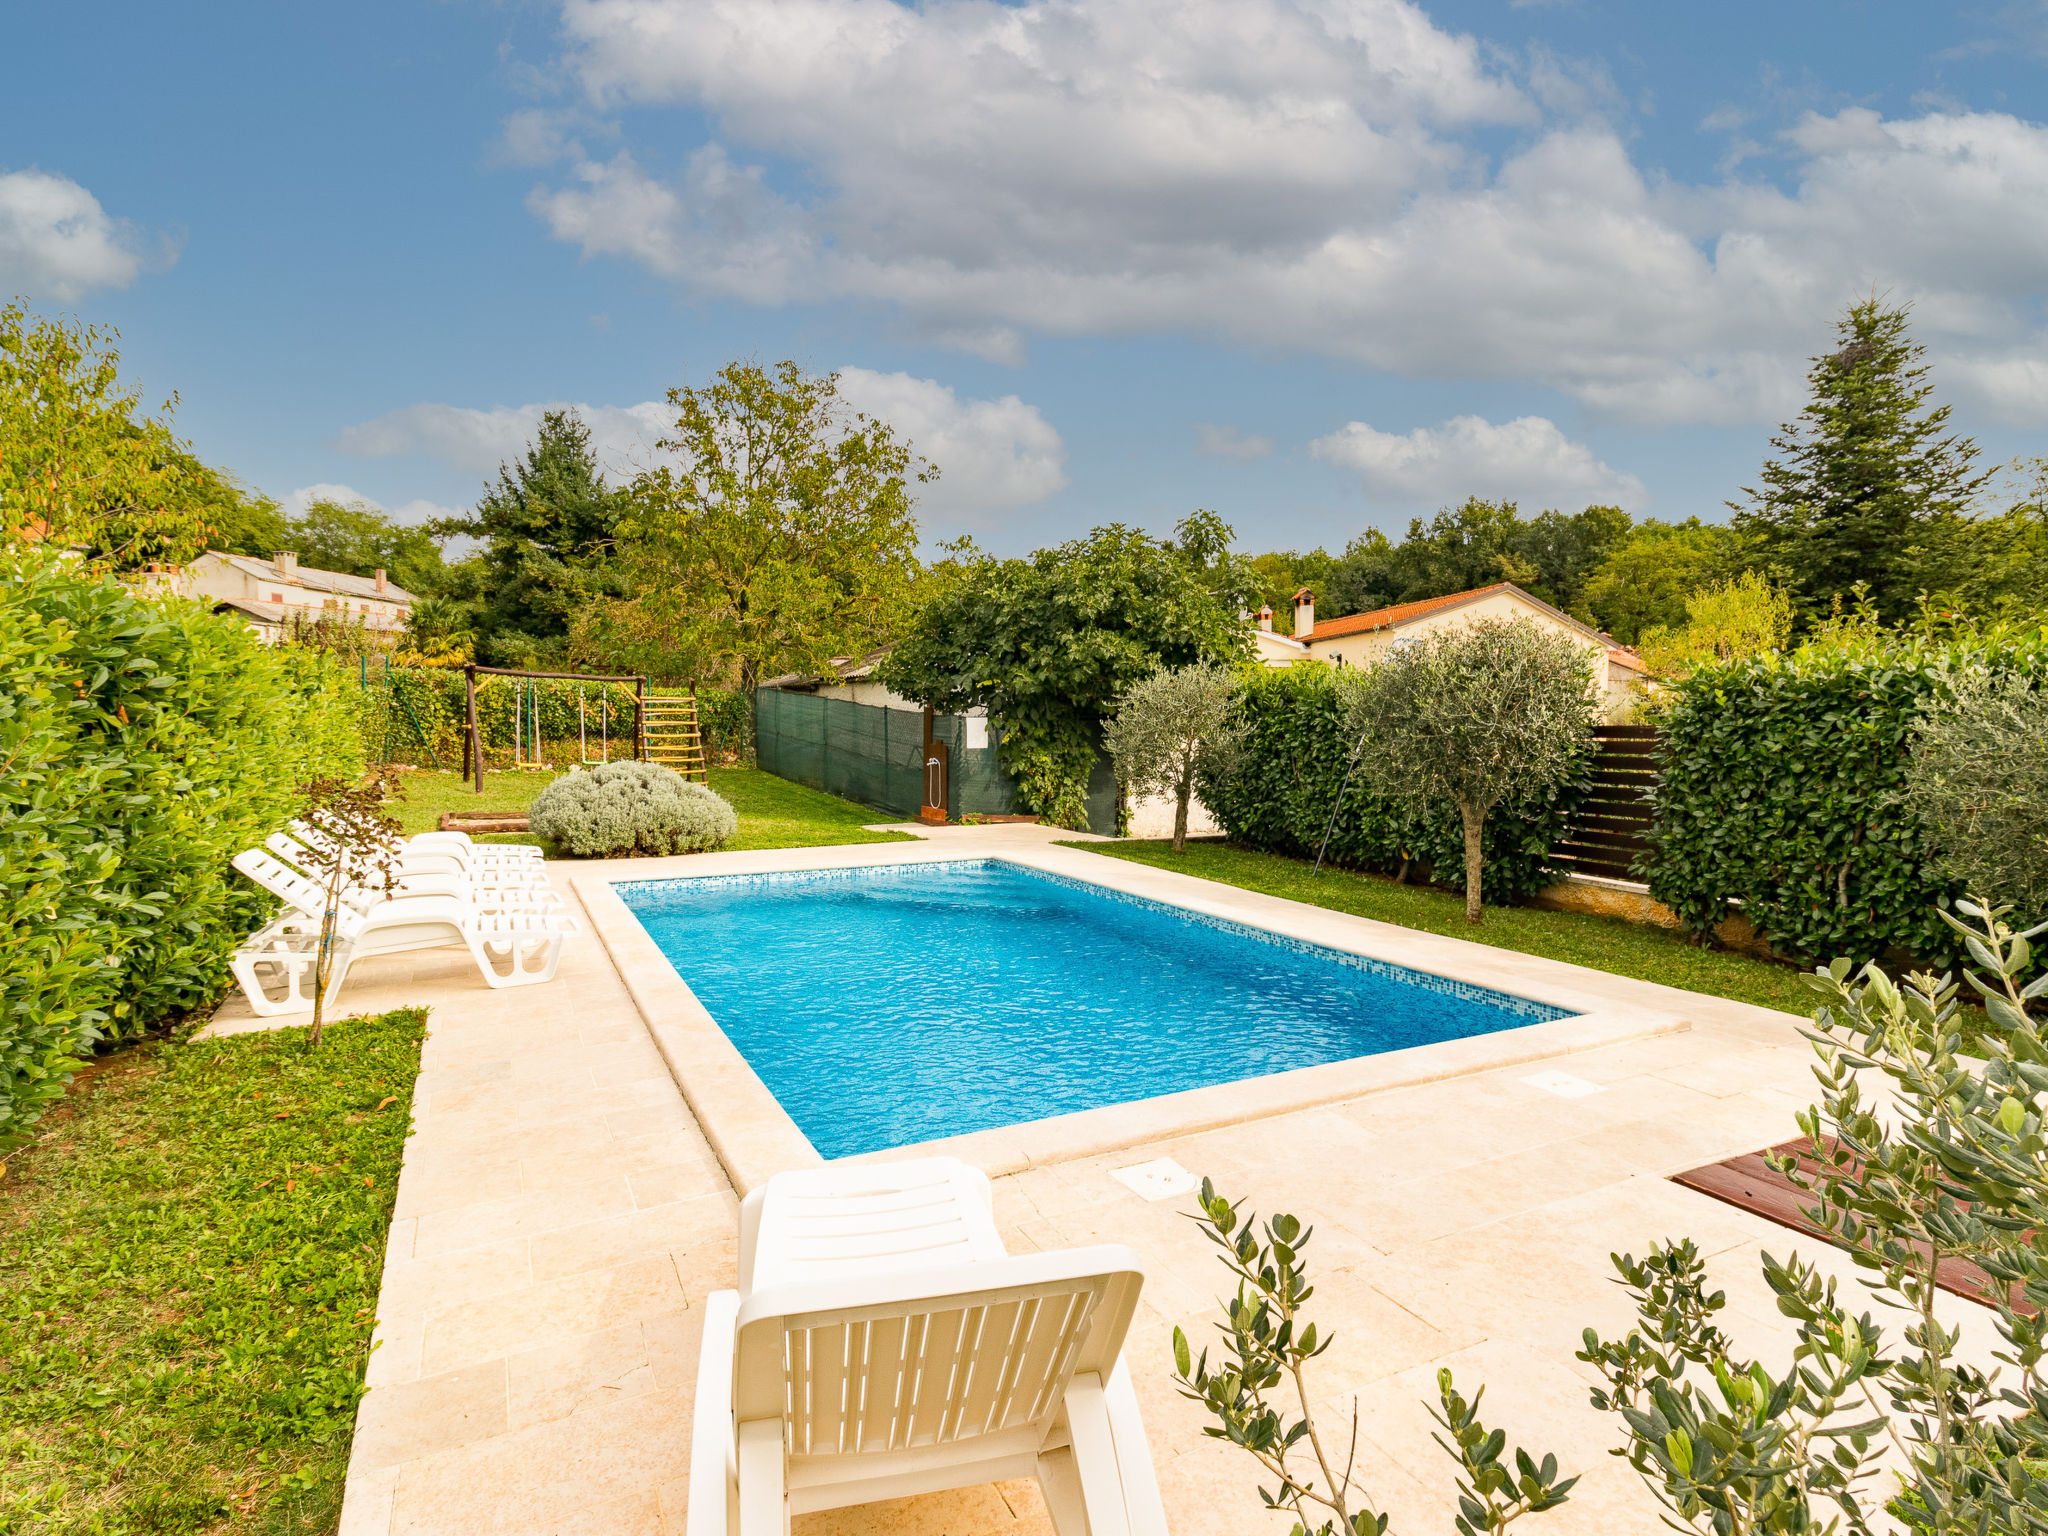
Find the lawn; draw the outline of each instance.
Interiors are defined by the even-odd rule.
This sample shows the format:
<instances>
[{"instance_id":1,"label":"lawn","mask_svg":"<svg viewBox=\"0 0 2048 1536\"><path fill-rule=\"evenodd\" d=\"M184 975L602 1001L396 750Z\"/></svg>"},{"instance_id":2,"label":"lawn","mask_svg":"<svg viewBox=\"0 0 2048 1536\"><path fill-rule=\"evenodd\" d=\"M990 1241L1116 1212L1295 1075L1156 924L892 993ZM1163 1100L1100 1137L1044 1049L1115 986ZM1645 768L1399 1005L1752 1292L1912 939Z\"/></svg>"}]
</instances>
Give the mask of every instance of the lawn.
<instances>
[{"instance_id":1,"label":"lawn","mask_svg":"<svg viewBox=\"0 0 2048 1536\"><path fill-rule=\"evenodd\" d=\"M411 1009L334 1024L316 1052L298 1027L187 1045L148 1041L89 1066L0 1180L0 1529L99 1536L204 1531L306 1536L335 1529L427 1015Z\"/></svg>"},{"instance_id":2,"label":"lawn","mask_svg":"<svg viewBox=\"0 0 2048 1536\"><path fill-rule=\"evenodd\" d=\"M710 786L733 805L739 817L739 833L728 850L764 849L913 840L907 834L869 832L864 825L890 819L888 814L746 767L709 769ZM404 774L406 798L393 808L407 834L434 829L442 811L525 811L543 786L557 775L543 771L487 773L483 795L451 771ZM541 838L516 833L483 840L542 844Z\"/></svg>"},{"instance_id":3,"label":"lawn","mask_svg":"<svg viewBox=\"0 0 2048 1536\"><path fill-rule=\"evenodd\" d=\"M1395 883L1389 878L1328 868L1316 877L1308 861L1217 842L1192 842L1177 856L1166 841L1066 845L1426 932L1450 936L1801 1015L1810 1014L1815 995L1792 968L1727 952L1696 948L1674 932L1606 917L1517 907L1488 907L1479 927L1465 922L1463 895Z\"/></svg>"}]
</instances>

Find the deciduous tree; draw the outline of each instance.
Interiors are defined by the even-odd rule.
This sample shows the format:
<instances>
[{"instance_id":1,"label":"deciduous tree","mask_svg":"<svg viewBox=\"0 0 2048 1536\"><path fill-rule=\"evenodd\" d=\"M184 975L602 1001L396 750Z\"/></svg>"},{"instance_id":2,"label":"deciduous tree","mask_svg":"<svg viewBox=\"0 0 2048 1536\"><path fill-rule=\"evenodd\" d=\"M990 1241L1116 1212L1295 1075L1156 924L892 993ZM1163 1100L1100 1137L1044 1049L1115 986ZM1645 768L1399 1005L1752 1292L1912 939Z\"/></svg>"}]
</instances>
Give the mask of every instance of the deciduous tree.
<instances>
[{"instance_id":1,"label":"deciduous tree","mask_svg":"<svg viewBox=\"0 0 2048 1536\"><path fill-rule=\"evenodd\" d=\"M115 330L62 319L34 318L19 300L0 307L0 537L81 552L100 567L124 572L155 560L181 564L204 549L209 531L204 500L188 481L194 461L169 428L177 397L171 396L153 416L144 413L141 390L121 378Z\"/></svg>"},{"instance_id":2,"label":"deciduous tree","mask_svg":"<svg viewBox=\"0 0 2048 1536\"><path fill-rule=\"evenodd\" d=\"M1658 625L1674 630L1686 622L1689 595L1739 574L1741 539L1726 525L1705 524L1695 516L1679 524L1647 518L1618 543L1610 547L1589 579L1584 599L1593 623L1625 644L1635 644L1646 631Z\"/></svg>"},{"instance_id":3,"label":"deciduous tree","mask_svg":"<svg viewBox=\"0 0 2048 1536\"><path fill-rule=\"evenodd\" d=\"M676 424L658 446L678 460L637 477L618 523L619 549L638 603L706 658L732 662L749 697L761 678L785 670L823 671L834 656L859 654L889 634L901 617L917 566L911 481L927 482L937 475L887 424L848 408L837 391L837 374L811 375L788 360L770 369L754 363L730 363L708 385L669 391Z\"/></svg>"},{"instance_id":4,"label":"deciduous tree","mask_svg":"<svg viewBox=\"0 0 2048 1536\"><path fill-rule=\"evenodd\" d=\"M983 705L1002 732L1002 758L1035 811L1073 825L1104 723L1121 694L1162 667L1237 660L1248 651L1247 631L1175 544L1117 524L1019 560L977 559L922 603L876 676L905 697L950 713Z\"/></svg>"},{"instance_id":5,"label":"deciduous tree","mask_svg":"<svg viewBox=\"0 0 2048 1536\"><path fill-rule=\"evenodd\" d=\"M1794 623L1791 601L1783 591L1773 587L1759 572L1752 570L1693 592L1686 600L1686 622L1679 628L1653 627L1641 636L1641 653L1646 664L1660 677L1682 676L1705 662L1735 660L1784 647Z\"/></svg>"},{"instance_id":6,"label":"deciduous tree","mask_svg":"<svg viewBox=\"0 0 2048 1536\"><path fill-rule=\"evenodd\" d=\"M1486 817L1499 802L1560 785L1581 772L1591 749L1598 694L1588 653L1578 641L1524 619L1494 619L1437 631L1370 669L1352 699L1351 720L1359 739L1359 773L1380 793L1422 802L1457 805L1464 828L1467 921L1478 924L1482 915L1482 835Z\"/></svg>"}]
</instances>

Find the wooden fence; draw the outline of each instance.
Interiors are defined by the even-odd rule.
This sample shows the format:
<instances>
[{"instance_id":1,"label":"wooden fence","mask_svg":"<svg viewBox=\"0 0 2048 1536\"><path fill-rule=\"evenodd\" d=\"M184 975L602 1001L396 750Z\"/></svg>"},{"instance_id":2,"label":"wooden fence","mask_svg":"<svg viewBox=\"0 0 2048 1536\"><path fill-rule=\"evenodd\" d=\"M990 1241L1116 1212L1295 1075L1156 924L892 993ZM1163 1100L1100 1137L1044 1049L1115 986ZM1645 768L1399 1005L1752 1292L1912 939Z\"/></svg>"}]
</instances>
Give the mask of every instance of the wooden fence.
<instances>
[{"instance_id":1,"label":"wooden fence","mask_svg":"<svg viewBox=\"0 0 2048 1536\"><path fill-rule=\"evenodd\" d=\"M1626 880L1641 878L1630 869L1634 858L1647 849L1653 814L1644 795L1659 783L1654 727L1629 725L1605 725L1595 728L1597 745L1591 773L1592 792L1550 856L1553 866L1561 872Z\"/></svg>"}]
</instances>

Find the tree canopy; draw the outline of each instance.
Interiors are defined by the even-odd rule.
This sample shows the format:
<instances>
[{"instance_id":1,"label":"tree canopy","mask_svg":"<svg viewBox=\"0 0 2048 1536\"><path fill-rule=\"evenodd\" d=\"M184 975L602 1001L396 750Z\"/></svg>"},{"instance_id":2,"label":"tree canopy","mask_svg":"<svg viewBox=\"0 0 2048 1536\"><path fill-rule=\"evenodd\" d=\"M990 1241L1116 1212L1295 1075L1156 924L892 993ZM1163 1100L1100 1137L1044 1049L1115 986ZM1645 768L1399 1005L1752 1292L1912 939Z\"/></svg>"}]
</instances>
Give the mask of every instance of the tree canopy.
<instances>
[{"instance_id":1,"label":"tree canopy","mask_svg":"<svg viewBox=\"0 0 2048 1536\"><path fill-rule=\"evenodd\" d=\"M420 597L438 593L446 573L441 551L431 531L425 526L395 524L381 511L360 501L345 503L325 498L313 500L302 514L284 524L278 548L293 550L305 566L368 577L383 568L392 582Z\"/></svg>"},{"instance_id":2,"label":"tree canopy","mask_svg":"<svg viewBox=\"0 0 2048 1536\"><path fill-rule=\"evenodd\" d=\"M1738 530L1754 542L1757 560L1789 587L1802 618L1811 623L1864 584L1880 617L1896 623L1913 613L1923 577L1914 553L1931 527L1967 518L1989 475L1977 469L1975 443L1949 430L1950 406L1933 404L1923 347L1907 334L1908 310L1873 298L1852 305L1837 324L1837 349L1812 359L1806 407L1770 441L1776 455L1763 465L1760 488L1744 488L1744 502L1730 501Z\"/></svg>"},{"instance_id":3,"label":"tree canopy","mask_svg":"<svg viewBox=\"0 0 2048 1536\"><path fill-rule=\"evenodd\" d=\"M1652 627L1675 629L1687 623L1687 600L1694 593L1734 574L1741 562L1741 539L1732 529L1693 517L1680 524L1646 518L1610 549L1587 583L1585 602L1594 623L1624 644L1633 644Z\"/></svg>"},{"instance_id":4,"label":"tree canopy","mask_svg":"<svg viewBox=\"0 0 2048 1536\"><path fill-rule=\"evenodd\" d=\"M452 568L445 590L458 604L449 621L476 634L483 658L498 664L531 665L539 659L559 659L566 650L573 620L594 602L622 592L612 548L626 494L609 486L591 448L588 428L573 410L548 410L537 433L519 460L503 464L470 515L433 525L435 535L465 535L483 541L477 555Z\"/></svg>"},{"instance_id":5,"label":"tree canopy","mask_svg":"<svg viewBox=\"0 0 2048 1536\"><path fill-rule=\"evenodd\" d=\"M1181 544L1113 523L1078 539L1017 559L977 558L923 602L875 676L904 697L949 713L984 706L1001 731L1003 760L1041 814L1052 814L1055 802L1071 806L1100 742L1103 722L1128 688L1162 668L1240 660L1249 644L1236 607L1216 593Z\"/></svg>"},{"instance_id":6,"label":"tree canopy","mask_svg":"<svg viewBox=\"0 0 2048 1536\"><path fill-rule=\"evenodd\" d=\"M1364 531L1335 560L1319 549L1310 555L1258 556L1249 562L1255 571L1291 582L1285 594L1276 593L1281 582L1267 581L1266 598L1286 620L1276 626L1292 632L1287 599L1302 584L1316 591L1318 617L1330 618L1511 581L1553 605L1591 623L1588 599L1596 571L1632 531L1632 518L1620 508L1596 504L1571 514L1549 509L1525 520L1515 503L1473 497L1426 520L1415 517L1398 545L1377 528Z\"/></svg>"},{"instance_id":7,"label":"tree canopy","mask_svg":"<svg viewBox=\"0 0 2048 1536\"><path fill-rule=\"evenodd\" d=\"M182 563L204 550L210 533L208 514L214 485L199 483L204 469L170 430L175 394L153 416L144 412L141 390L121 377L115 330L69 320L31 317L21 300L0 306L0 537L82 552L98 566L124 572L154 561Z\"/></svg>"},{"instance_id":8,"label":"tree canopy","mask_svg":"<svg viewBox=\"0 0 2048 1536\"><path fill-rule=\"evenodd\" d=\"M636 478L617 524L618 548L643 631L653 625L707 664L730 663L749 694L763 677L787 670L824 671L834 656L856 655L888 638L903 616L918 567L910 481L929 481L937 475L887 424L850 409L838 394L837 374L811 375L789 360L770 369L751 362L728 364L707 386L673 389L667 397L677 420L659 447L677 459Z\"/></svg>"},{"instance_id":9,"label":"tree canopy","mask_svg":"<svg viewBox=\"0 0 2048 1536\"><path fill-rule=\"evenodd\" d=\"M1230 719L1236 671L1226 666L1204 663L1176 669L1164 668L1135 684L1122 695L1104 729L1105 748L1114 765L1120 787L1127 796L1170 795L1176 804L1172 841L1174 852L1183 852L1190 804L1198 771L1218 778L1229 774L1243 736Z\"/></svg>"}]
</instances>

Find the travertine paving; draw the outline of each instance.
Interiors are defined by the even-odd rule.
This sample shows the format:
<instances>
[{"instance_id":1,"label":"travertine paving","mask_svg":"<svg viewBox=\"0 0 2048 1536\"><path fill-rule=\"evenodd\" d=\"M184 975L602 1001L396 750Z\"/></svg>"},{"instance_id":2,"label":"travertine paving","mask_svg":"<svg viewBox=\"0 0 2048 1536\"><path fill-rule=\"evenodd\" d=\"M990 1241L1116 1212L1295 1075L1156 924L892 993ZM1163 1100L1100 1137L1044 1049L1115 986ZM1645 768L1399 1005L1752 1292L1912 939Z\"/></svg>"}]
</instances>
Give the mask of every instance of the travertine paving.
<instances>
[{"instance_id":1,"label":"travertine paving","mask_svg":"<svg viewBox=\"0 0 2048 1536\"><path fill-rule=\"evenodd\" d=\"M1591 1372L1573 1358L1582 1327L1624 1328L1627 1302L1610 1280L1609 1252L1688 1234L1700 1243L1731 1298L1723 1326L1773 1360L1790 1337L1756 1271L1759 1250L1810 1249L1783 1230L1666 1182L1668 1173L1784 1139L1810 1095L1809 1051L1786 1015L1644 986L1644 1006L1684 1011L1693 1030L1544 1062L1599 1089L1570 1099L1534 1084L1531 1065L1413 1087L998 1178L997 1213L1013 1252L1117 1240L1138 1249L1151 1277L1129 1349L1174 1530L1217 1535L1286 1527L1260 1512L1250 1461L1201 1435L1202 1416L1171 1389L1168 1338L1176 1322L1202 1339L1225 1277L1176 1200L1148 1204L1109 1170L1167 1156L1265 1210L1286 1208L1316 1223L1309 1255L1320 1278L1311 1313L1339 1335L1314 1384L1346 1432L1357 1401L1360 1473L1403 1532L1447 1530L1452 1468L1429 1441L1436 1369L1449 1365L1466 1391L1487 1384L1486 1417L1585 1476L1570 1505L1531 1524L1558 1533L1656 1529L1656 1510L1625 1465L1606 1455L1616 1436L1586 1402ZM734 1279L736 1198L603 948L588 932L570 944L554 985L490 991L458 950L366 962L344 999L351 1012L422 1003L433 1008L350 1474L343 1536L681 1532L700 1301ZM1050 1530L1028 1482L800 1519L799 1532L980 1536ZM1033 828L943 832L977 848L1045 838ZM1989 1335L1980 1315L1957 1303L1974 1339Z\"/></svg>"}]
</instances>

